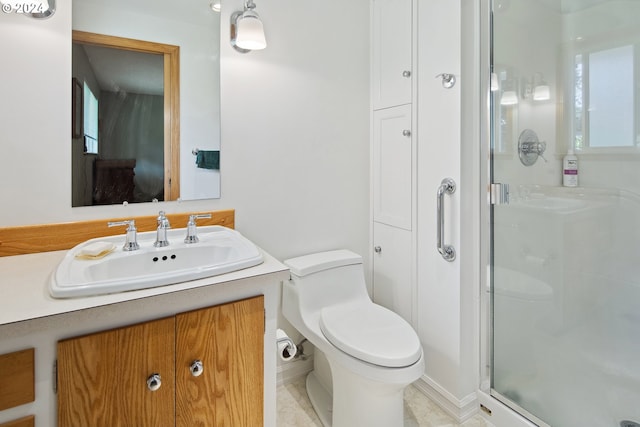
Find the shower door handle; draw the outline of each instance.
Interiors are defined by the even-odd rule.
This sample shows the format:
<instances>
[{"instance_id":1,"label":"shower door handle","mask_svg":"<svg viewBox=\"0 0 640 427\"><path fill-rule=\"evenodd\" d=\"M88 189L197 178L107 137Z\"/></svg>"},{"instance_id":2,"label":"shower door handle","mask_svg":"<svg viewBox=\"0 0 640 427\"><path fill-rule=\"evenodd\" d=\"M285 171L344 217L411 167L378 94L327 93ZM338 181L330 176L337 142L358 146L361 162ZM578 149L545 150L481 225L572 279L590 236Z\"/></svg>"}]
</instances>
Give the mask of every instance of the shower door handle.
<instances>
[{"instance_id":1,"label":"shower door handle","mask_svg":"<svg viewBox=\"0 0 640 427\"><path fill-rule=\"evenodd\" d=\"M446 245L444 242L444 195L447 194L451 195L455 192L456 186L455 181L449 177L442 180L441 184L438 188L437 195L437 247L438 251L446 261L451 262L455 260L456 254L454 247L450 245Z\"/></svg>"}]
</instances>

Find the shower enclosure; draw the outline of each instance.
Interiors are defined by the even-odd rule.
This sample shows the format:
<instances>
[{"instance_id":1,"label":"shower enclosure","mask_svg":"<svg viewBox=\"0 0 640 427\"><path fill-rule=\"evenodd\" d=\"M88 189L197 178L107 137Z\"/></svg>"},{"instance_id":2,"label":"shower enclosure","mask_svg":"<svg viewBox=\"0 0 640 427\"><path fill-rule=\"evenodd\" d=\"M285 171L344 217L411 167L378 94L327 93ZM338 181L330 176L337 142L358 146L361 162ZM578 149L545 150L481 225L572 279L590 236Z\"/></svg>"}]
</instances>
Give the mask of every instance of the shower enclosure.
<instances>
[{"instance_id":1,"label":"shower enclosure","mask_svg":"<svg viewBox=\"0 0 640 427\"><path fill-rule=\"evenodd\" d=\"M489 95L490 165L493 204L491 210L491 395L537 425L560 427L597 426L640 426L640 218L640 0L495 0L484 3L489 7L490 81L486 82ZM563 157L572 149L578 157L578 186L563 187Z\"/></svg>"}]
</instances>

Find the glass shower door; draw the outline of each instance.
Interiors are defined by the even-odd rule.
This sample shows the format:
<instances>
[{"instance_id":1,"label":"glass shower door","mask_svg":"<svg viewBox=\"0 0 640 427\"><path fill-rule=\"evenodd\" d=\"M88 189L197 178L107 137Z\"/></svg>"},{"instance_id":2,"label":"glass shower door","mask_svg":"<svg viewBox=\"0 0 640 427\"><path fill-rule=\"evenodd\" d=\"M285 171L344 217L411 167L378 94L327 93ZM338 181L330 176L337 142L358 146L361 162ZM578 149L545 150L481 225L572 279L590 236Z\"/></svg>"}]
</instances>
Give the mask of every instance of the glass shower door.
<instances>
[{"instance_id":1,"label":"glass shower door","mask_svg":"<svg viewBox=\"0 0 640 427\"><path fill-rule=\"evenodd\" d=\"M600 426L640 426L640 147L640 2L629 0L494 0L492 5L491 152L491 181L509 184L509 202L492 206L492 395L537 424L557 427ZM568 174L567 185L576 177L563 159L572 150L578 158L577 186L563 186L563 174Z\"/></svg>"}]
</instances>

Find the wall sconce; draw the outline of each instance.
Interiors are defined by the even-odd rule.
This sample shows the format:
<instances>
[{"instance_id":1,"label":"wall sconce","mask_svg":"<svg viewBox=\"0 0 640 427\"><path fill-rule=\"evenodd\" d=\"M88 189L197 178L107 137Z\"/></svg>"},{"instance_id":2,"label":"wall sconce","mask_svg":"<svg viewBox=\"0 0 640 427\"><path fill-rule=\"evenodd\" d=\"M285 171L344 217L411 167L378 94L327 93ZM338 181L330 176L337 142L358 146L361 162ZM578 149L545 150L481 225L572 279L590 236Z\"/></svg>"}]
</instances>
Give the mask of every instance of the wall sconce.
<instances>
[{"instance_id":1,"label":"wall sconce","mask_svg":"<svg viewBox=\"0 0 640 427\"><path fill-rule=\"evenodd\" d=\"M257 13L254 11L255 5L252 0L246 0L245 7L243 12L239 11L234 12L231 16L230 35L230 41L233 48L242 53L247 53L253 50L258 50L266 48L266 42L263 25Z\"/></svg>"},{"instance_id":2,"label":"wall sconce","mask_svg":"<svg viewBox=\"0 0 640 427\"><path fill-rule=\"evenodd\" d=\"M493 72L491 73L490 84L490 88L491 92L499 91L500 87L499 81L497 73Z\"/></svg>"},{"instance_id":3,"label":"wall sconce","mask_svg":"<svg viewBox=\"0 0 640 427\"><path fill-rule=\"evenodd\" d=\"M518 82L517 78L507 78L507 74L503 73L505 74L500 76L505 78L500 82L501 84L502 93L500 99L500 104L504 106L510 106L518 104L519 101L518 96Z\"/></svg>"},{"instance_id":4,"label":"wall sconce","mask_svg":"<svg viewBox=\"0 0 640 427\"><path fill-rule=\"evenodd\" d=\"M51 17L55 13L56 7L56 0L33 0L29 1L11 0L0 0L3 13L10 13L23 14L23 15L38 19L43 19Z\"/></svg>"},{"instance_id":5,"label":"wall sconce","mask_svg":"<svg viewBox=\"0 0 640 427\"><path fill-rule=\"evenodd\" d=\"M541 79L539 83L534 87L533 98L536 101L543 101L551 99L550 92L550 87L543 79L541 74Z\"/></svg>"},{"instance_id":6,"label":"wall sconce","mask_svg":"<svg viewBox=\"0 0 640 427\"><path fill-rule=\"evenodd\" d=\"M501 97L500 104L503 105L507 106L514 105L518 104L518 97L516 91L510 90L503 92L503 93Z\"/></svg>"},{"instance_id":7,"label":"wall sconce","mask_svg":"<svg viewBox=\"0 0 640 427\"><path fill-rule=\"evenodd\" d=\"M536 72L531 79L522 79L522 86L521 90L523 99L533 98L534 101L544 101L550 99L550 87L543 77L542 73Z\"/></svg>"}]
</instances>

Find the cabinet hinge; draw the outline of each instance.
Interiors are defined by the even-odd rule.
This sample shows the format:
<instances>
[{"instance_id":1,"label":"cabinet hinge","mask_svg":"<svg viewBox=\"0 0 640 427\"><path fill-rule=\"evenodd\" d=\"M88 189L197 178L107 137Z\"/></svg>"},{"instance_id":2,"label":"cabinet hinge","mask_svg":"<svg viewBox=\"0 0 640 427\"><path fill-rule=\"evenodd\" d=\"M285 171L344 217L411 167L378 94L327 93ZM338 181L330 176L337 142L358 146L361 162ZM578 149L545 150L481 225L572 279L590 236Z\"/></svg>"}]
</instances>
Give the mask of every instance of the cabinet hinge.
<instances>
[{"instance_id":1,"label":"cabinet hinge","mask_svg":"<svg viewBox=\"0 0 640 427\"><path fill-rule=\"evenodd\" d=\"M492 205L509 204L509 184L495 183L490 183L490 202Z\"/></svg>"},{"instance_id":2,"label":"cabinet hinge","mask_svg":"<svg viewBox=\"0 0 640 427\"><path fill-rule=\"evenodd\" d=\"M57 394L58 375L57 360L56 358L53 363L53 371L52 376L53 376L52 380L52 385L54 394Z\"/></svg>"}]
</instances>

